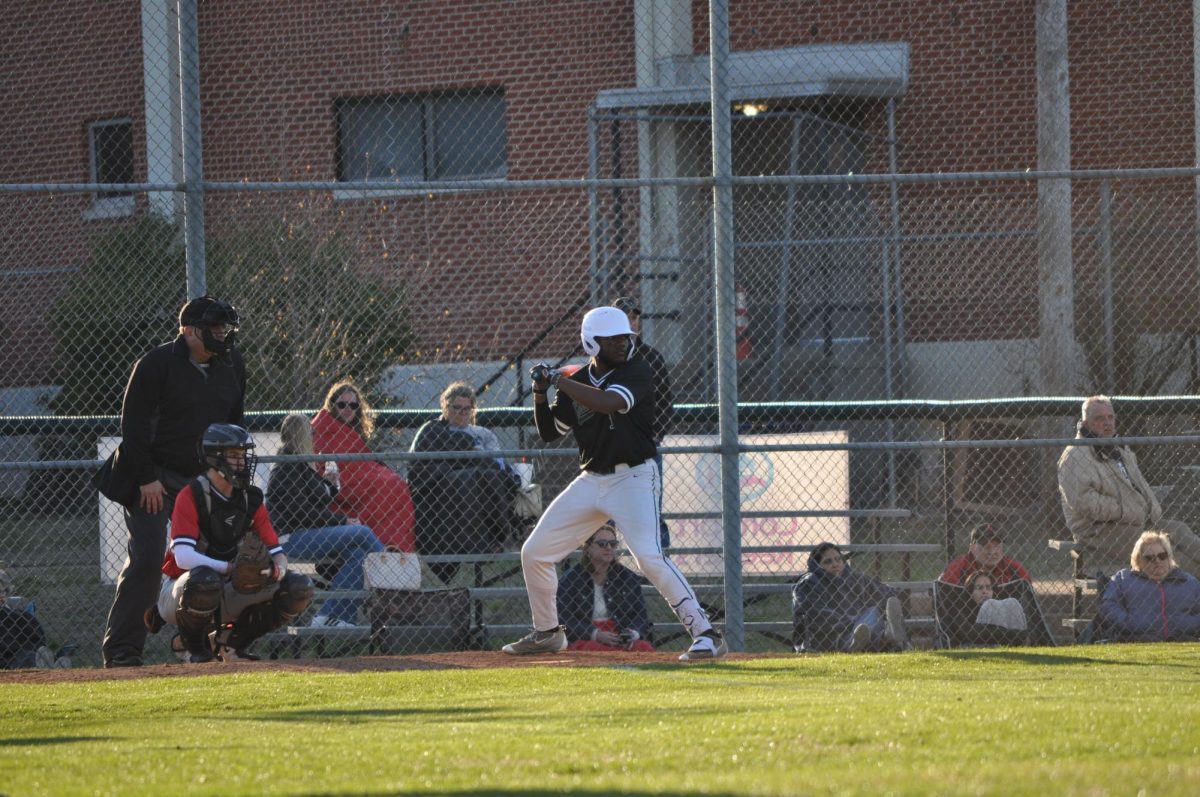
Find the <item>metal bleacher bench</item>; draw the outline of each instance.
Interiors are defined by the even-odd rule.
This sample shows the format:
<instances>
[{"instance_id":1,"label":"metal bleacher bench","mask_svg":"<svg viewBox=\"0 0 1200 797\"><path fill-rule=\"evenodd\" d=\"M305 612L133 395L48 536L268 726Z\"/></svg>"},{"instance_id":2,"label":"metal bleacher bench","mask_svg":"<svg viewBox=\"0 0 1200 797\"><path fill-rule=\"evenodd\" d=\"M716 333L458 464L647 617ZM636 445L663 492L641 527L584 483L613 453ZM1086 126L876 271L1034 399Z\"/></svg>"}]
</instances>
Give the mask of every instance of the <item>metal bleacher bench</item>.
<instances>
[{"instance_id":1,"label":"metal bleacher bench","mask_svg":"<svg viewBox=\"0 0 1200 797\"><path fill-rule=\"evenodd\" d=\"M316 627L296 624L267 635L260 641L277 657L285 648L299 658L304 641L315 642L317 656L323 655L326 645L331 644L342 650L347 645L369 642L374 653L377 630L366 624L342 628ZM511 635L527 632L528 625L486 623L484 601L526 599L526 591L524 585L502 586L476 584L468 587L471 604L471 633L483 645L490 635ZM895 590L910 593L932 591L933 581L909 580L908 558L911 554L944 553L943 545L934 543L865 543L842 545L843 550L851 554L899 554L902 558L901 579L887 582ZM423 556L422 562L483 566L489 564L506 563L519 567L520 552L513 551L501 553ZM749 578L743 583L742 592L745 597L790 594L797 574L790 573L765 577L777 580L761 581ZM790 617L777 621L746 622L746 632L766 633L778 638L790 637L792 623ZM742 555L776 553L812 552L816 545L743 546ZM318 590L314 598L314 607L330 599L368 599L367 590ZM706 554L719 556L724 550L718 547L673 547L667 549L668 555ZM693 587L700 596L721 596L725 587L720 583L694 583ZM668 634L683 633L680 623L655 623L655 630ZM910 628L932 626L932 617L911 617L906 621ZM895 517L908 517L907 510L881 510ZM644 585L642 589L647 596L658 596L654 586ZM310 570L312 565L299 564L297 569ZM812 513L828 517L831 513L823 513Z\"/></svg>"},{"instance_id":2,"label":"metal bleacher bench","mask_svg":"<svg viewBox=\"0 0 1200 797\"><path fill-rule=\"evenodd\" d=\"M1092 622L1089 618L1080 617L1083 607L1083 598L1085 594L1096 594L1098 587L1096 579L1086 577L1084 570L1084 557L1074 540L1048 540L1048 547L1053 550L1070 553L1072 560L1072 593L1071 616L1062 618L1062 626L1071 630L1075 638Z\"/></svg>"}]
</instances>

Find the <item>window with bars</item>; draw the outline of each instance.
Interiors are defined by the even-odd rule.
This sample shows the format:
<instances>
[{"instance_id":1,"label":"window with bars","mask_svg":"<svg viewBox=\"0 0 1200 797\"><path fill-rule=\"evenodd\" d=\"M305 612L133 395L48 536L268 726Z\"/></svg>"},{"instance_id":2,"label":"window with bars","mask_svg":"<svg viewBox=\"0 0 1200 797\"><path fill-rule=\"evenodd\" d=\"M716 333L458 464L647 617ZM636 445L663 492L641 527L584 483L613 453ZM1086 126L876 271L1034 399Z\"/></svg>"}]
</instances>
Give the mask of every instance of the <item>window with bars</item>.
<instances>
[{"instance_id":1,"label":"window with bars","mask_svg":"<svg viewBox=\"0 0 1200 797\"><path fill-rule=\"evenodd\" d=\"M337 176L343 181L405 182L504 178L507 174L505 103L501 89L341 99L336 104L338 138L337 147Z\"/></svg>"}]
</instances>

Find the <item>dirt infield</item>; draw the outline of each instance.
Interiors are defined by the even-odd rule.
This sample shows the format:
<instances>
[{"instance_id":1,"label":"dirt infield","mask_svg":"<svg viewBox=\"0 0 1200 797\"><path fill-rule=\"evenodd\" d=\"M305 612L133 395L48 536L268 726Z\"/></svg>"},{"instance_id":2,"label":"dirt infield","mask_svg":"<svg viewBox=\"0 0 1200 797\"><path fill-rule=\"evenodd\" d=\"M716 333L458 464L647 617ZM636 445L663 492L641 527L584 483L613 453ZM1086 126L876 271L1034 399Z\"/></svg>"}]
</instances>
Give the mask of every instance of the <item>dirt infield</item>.
<instances>
[{"instance_id":1,"label":"dirt infield","mask_svg":"<svg viewBox=\"0 0 1200 797\"><path fill-rule=\"evenodd\" d=\"M687 664L678 661L678 653L622 653L568 652L560 654L518 657L492 651L444 653L404 656L327 659L266 660L255 662L211 663L190 665L180 663L158 664L132 668L105 669L97 668L0 671L0 684L40 684L200 676L244 672L349 673L418 670L485 669L508 667L606 667L635 664L674 664L682 667L703 666L703 663ZM765 657L773 654L729 654L730 661Z\"/></svg>"}]
</instances>

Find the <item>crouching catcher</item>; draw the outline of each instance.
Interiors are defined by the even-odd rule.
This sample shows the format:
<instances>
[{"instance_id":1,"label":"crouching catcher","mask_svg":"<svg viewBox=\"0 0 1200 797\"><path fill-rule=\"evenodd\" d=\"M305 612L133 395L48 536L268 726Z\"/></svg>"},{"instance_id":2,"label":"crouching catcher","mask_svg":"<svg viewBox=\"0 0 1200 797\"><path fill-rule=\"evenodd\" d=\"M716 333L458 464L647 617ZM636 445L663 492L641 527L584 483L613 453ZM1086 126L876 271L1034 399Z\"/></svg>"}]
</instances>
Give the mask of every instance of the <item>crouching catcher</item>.
<instances>
[{"instance_id":1,"label":"crouching catcher","mask_svg":"<svg viewBox=\"0 0 1200 797\"><path fill-rule=\"evenodd\" d=\"M162 570L166 576L156 606L147 610L146 624L152 632L167 624L177 626L179 639L176 651L185 662L195 663L221 660L258 659L246 650L253 640L296 619L310 605L315 587L307 575L288 571L288 562L264 507L262 491L250 483L255 463L253 438L243 428L230 424L213 424L204 432L199 452L206 471L181 490L172 513L170 543Z\"/></svg>"}]
</instances>

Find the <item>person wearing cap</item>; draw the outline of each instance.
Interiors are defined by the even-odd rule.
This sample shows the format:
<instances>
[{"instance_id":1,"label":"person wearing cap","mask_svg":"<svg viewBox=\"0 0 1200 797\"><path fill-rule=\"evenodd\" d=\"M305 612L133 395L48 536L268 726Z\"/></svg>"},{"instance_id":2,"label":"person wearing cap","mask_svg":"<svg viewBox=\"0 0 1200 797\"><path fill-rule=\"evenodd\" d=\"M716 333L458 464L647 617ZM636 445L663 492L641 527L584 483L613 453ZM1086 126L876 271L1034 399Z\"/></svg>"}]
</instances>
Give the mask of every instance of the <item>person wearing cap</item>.
<instances>
[{"instance_id":1,"label":"person wearing cap","mask_svg":"<svg viewBox=\"0 0 1200 797\"><path fill-rule=\"evenodd\" d=\"M655 444L660 449L654 457L659 469L659 474L663 474L663 459L661 451L661 445L664 438L670 431L674 420L674 396L672 388L669 369L662 354L641 337L641 311L637 301L630 297L620 297L613 305L626 313L632 330L636 337L638 352L650 367L654 380L652 436ZM658 495L661 545L667 548L670 544L669 528L662 518L662 492L660 481Z\"/></svg>"},{"instance_id":2,"label":"person wearing cap","mask_svg":"<svg viewBox=\"0 0 1200 797\"><path fill-rule=\"evenodd\" d=\"M141 666L147 629L146 612L156 603L161 579L160 567L166 552L168 523L177 493L204 469L196 446L211 423L243 424L246 377L243 357L233 346L240 319L234 306L209 295L187 301L179 312L177 338L151 350L134 364L124 395L121 416L122 440L117 450L96 476L95 485L109 498L123 505L128 535L127 558L120 573L103 640L102 654L105 667Z\"/></svg>"},{"instance_id":3,"label":"person wearing cap","mask_svg":"<svg viewBox=\"0 0 1200 797\"><path fill-rule=\"evenodd\" d=\"M1002 533L989 523L983 523L974 527L970 534L970 545L966 554L951 561L940 577L942 581L960 586L973 573L982 571L988 573L996 585L1003 584L1017 580L1032 582L1030 574L1018 561L1004 554L1004 543Z\"/></svg>"},{"instance_id":4,"label":"person wearing cap","mask_svg":"<svg viewBox=\"0 0 1200 797\"><path fill-rule=\"evenodd\" d=\"M1058 462L1058 483L1064 517L1089 572L1100 571L1109 575L1126 566L1129 551L1145 529L1167 531L1172 542L1174 555L1182 567L1191 572L1200 572L1200 538L1184 522L1164 518L1162 508L1154 491L1140 470L1136 456L1128 446L1108 445L1071 445L1066 447ZM1107 439L1117 436L1116 418L1111 399L1101 394L1084 399L1077 431L1079 439Z\"/></svg>"}]
</instances>

